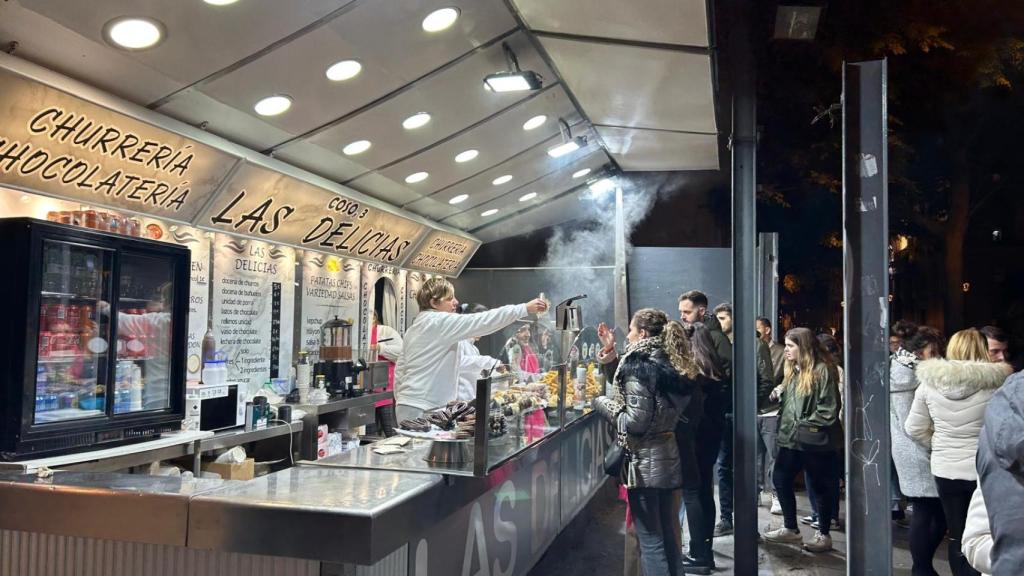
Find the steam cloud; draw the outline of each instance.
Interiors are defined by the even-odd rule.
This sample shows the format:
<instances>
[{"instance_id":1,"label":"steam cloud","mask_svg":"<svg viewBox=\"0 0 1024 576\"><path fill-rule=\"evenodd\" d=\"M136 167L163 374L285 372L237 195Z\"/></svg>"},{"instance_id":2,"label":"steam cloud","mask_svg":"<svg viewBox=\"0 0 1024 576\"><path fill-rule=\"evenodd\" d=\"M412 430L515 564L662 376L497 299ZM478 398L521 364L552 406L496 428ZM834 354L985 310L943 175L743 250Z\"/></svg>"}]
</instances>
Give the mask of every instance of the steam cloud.
<instances>
[{"instance_id":1,"label":"steam cloud","mask_svg":"<svg viewBox=\"0 0 1024 576\"><path fill-rule=\"evenodd\" d=\"M602 321L614 325L614 249L615 227L615 193L609 192L597 198L586 192L589 202L585 200L581 203L587 210L572 226L559 226L548 243L546 257L540 266L551 269L538 271L541 276L537 285L543 286L549 299L555 303L580 293L588 293L588 299L581 302L585 324L591 327ZM649 213L658 197L676 191L684 184L686 176L679 173L644 173L615 177L616 184L622 188L627 261L632 249L630 238L635 229Z\"/></svg>"}]
</instances>

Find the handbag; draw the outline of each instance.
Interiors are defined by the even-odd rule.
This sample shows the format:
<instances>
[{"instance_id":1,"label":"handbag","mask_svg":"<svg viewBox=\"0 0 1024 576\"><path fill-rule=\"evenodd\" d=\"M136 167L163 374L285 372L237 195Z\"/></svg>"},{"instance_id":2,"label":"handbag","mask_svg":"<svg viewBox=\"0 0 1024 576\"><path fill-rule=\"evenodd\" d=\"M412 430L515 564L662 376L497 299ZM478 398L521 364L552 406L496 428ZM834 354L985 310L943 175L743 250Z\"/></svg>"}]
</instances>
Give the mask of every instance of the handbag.
<instances>
[{"instance_id":1,"label":"handbag","mask_svg":"<svg viewBox=\"0 0 1024 576\"><path fill-rule=\"evenodd\" d=\"M829 449L830 445L829 428L807 423L798 423L795 438L797 443L803 451L825 451Z\"/></svg>"},{"instance_id":2,"label":"handbag","mask_svg":"<svg viewBox=\"0 0 1024 576\"><path fill-rule=\"evenodd\" d=\"M621 477L621 472L625 457L625 452L622 446L618 445L617 443L613 443L606 451L603 462L605 473L609 476L617 478Z\"/></svg>"}]
</instances>

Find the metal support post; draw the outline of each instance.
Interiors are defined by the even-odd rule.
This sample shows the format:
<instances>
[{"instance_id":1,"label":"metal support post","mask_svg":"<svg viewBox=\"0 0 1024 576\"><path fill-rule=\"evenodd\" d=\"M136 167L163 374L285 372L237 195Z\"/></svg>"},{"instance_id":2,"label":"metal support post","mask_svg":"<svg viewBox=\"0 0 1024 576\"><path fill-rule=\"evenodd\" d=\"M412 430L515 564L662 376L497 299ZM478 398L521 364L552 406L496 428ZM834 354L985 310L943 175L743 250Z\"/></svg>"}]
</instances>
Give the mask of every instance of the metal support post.
<instances>
[{"instance_id":1,"label":"metal support post","mask_svg":"<svg viewBox=\"0 0 1024 576\"><path fill-rule=\"evenodd\" d=\"M756 74L752 50L749 17L741 6L730 35L730 45L734 62L733 76L735 84L732 115L732 219L734 348L733 369L734 416L734 482L735 574L744 576L757 574L757 487L756 460L757 431L756 364L756 340L752 332L756 315L756 297L758 286L756 270Z\"/></svg>"},{"instance_id":2,"label":"metal support post","mask_svg":"<svg viewBox=\"0 0 1024 576\"><path fill-rule=\"evenodd\" d=\"M626 265L627 256L626 247L625 226L622 188L616 187L615 194L614 249L614 324L627 332L629 323L628 296Z\"/></svg>"},{"instance_id":3,"label":"metal support post","mask_svg":"<svg viewBox=\"0 0 1024 576\"><path fill-rule=\"evenodd\" d=\"M890 436L888 380L888 235L886 62L882 60L843 65L843 176L845 399L844 419L846 435L848 574L882 576L892 575L892 530L890 512Z\"/></svg>"}]
</instances>

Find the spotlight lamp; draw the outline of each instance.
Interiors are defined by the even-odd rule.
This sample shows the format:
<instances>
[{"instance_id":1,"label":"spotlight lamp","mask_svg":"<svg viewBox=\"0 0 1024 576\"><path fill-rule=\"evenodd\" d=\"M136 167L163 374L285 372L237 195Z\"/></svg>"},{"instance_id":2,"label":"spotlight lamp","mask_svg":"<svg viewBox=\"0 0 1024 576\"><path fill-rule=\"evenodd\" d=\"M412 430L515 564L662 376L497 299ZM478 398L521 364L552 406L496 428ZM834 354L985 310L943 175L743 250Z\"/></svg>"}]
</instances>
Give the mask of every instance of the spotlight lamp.
<instances>
[{"instance_id":1,"label":"spotlight lamp","mask_svg":"<svg viewBox=\"0 0 1024 576\"><path fill-rule=\"evenodd\" d=\"M559 119L559 125L562 138L561 143L548 149L547 154L554 159L576 151L586 145L586 138L582 136L572 137L570 125L562 119Z\"/></svg>"},{"instance_id":2,"label":"spotlight lamp","mask_svg":"<svg viewBox=\"0 0 1024 576\"><path fill-rule=\"evenodd\" d=\"M490 91L498 93L521 91L530 91L539 90L543 84L543 78L535 72L521 70L516 56L508 44L503 42L502 46L505 54L508 70L487 75L484 79L485 88Z\"/></svg>"}]
</instances>

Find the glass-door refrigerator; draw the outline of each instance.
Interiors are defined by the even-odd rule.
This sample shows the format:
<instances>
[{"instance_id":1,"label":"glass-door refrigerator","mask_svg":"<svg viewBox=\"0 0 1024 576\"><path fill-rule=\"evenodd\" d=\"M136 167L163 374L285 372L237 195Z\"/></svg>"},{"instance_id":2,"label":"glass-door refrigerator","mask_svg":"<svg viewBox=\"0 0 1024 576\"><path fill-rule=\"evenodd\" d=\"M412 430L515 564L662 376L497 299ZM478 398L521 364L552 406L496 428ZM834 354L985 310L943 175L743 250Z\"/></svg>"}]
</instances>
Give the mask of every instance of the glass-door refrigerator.
<instances>
[{"instance_id":1,"label":"glass-door refrigerator","mask_svg":"<svg viewBox=\"0 0 1024 576\"><path fill-rule=\"evenodd\" d=\"M0 280L0 305L6 309L0 335L0 457L9 460L80 451L155 437L162 432L178 429L184 414L184 398L190 253L185 247L27 218L0 219L0 246L8 263L6 279Z\"/></svg>"}]
</instances>

